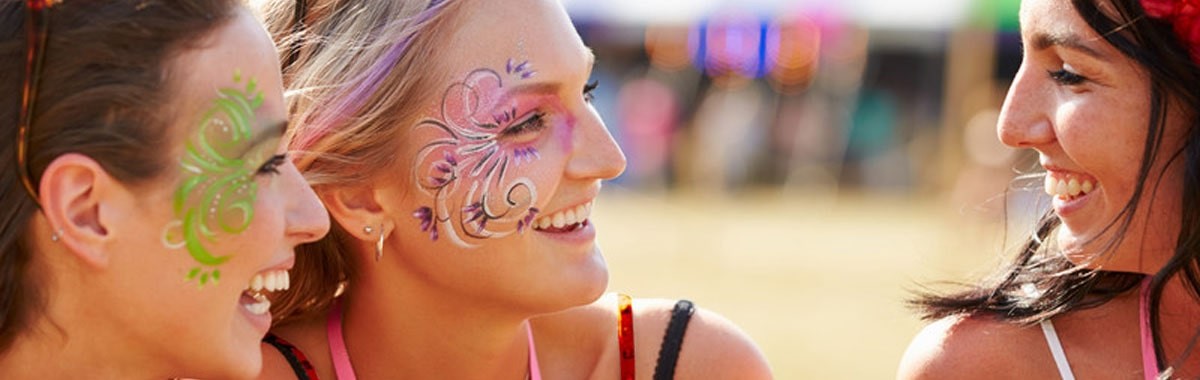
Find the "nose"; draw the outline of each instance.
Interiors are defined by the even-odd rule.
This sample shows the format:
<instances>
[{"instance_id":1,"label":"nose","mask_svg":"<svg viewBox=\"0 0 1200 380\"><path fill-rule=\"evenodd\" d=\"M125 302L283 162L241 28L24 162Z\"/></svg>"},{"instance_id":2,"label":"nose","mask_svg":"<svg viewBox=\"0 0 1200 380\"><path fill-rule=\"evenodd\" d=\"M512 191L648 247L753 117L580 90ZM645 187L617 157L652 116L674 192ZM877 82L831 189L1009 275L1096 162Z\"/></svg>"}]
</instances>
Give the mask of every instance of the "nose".
<instances>
[{"instance_id":1,"label":"nose","mask_svg":"<svg viewBox=\"0 0 1200 380\"><path fill-rule=\"evenodd\" d=\"M289 162L283 168L283 175L289 178L287 185L294 190L289 196L286 204L285 225L287 235L301 243L313 242L323 237L328 233L330 226L329 216L323 204L293 164Z\"/></svg>"},{"instance_id":2,"label":"nose","mask_svg":"<svg viewBox=\"0 0 1200 380\"><path fill-rule=\"evenodd\" d=\"M626 167L626 159L623 153L607 129L603 121L592 107L588 106L577 124L576 134L573 139L574 149L570 160L567 165L566 173L568 177L579 179L611 179L620 175Z\"/></svg>"},{"instance_id":3,"label":"nose","mask_svg":"<svg viewBox=\"0 0 1200 380\"><path fill-rule=\"evenodd\" d=\"M1049 89L1044 86L1049 78L1039 77L1027 69L1027 65L1023 63L1012 83L1007 94L1002 108L997 126L997 134L1002 143L1013 148L1034 148L1055 141L1056 137L1047 107L1051 107L1053 100L1049 98Z\"/></svg>"}]
</instances>

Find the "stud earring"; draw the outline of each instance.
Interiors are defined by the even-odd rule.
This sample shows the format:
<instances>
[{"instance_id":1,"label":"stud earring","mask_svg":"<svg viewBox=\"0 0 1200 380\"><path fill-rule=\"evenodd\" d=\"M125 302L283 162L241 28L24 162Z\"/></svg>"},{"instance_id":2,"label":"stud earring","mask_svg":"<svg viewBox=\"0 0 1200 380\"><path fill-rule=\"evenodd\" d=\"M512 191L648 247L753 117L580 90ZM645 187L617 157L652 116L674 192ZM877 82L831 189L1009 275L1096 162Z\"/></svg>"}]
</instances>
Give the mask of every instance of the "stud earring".
<instances>
[{"instance_id":1,"label":"stud earring","mask_svg":"<svg viewBox=\"0 0 1200 380\"><path fill-rule=\"evenodd\" d=\"M372 226L368 225L366 226L364 226L363 231L364 233L369 235L373 233L374 232L374 228Z\"/></svg>"},{"instance_id":2,"label":"stud earring","mask_svg":"<svg viewBox=\"0 0 1200 380\"><path fill-rule=\"evenodd\" d=\"M63 228L59 228L51 235L50 240L53 242L57 242L60 240L60 236L63 232Z\"/></svg>"}]
</instances>

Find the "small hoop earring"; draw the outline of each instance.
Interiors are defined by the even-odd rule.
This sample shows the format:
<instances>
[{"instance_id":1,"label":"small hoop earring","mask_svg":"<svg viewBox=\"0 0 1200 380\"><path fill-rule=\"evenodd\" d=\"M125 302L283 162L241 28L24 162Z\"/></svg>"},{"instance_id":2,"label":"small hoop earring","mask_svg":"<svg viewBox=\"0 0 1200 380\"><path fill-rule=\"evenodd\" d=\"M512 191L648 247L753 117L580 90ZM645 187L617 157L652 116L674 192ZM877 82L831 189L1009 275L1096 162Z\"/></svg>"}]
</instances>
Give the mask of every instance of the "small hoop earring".
<instances>
[{"instance_id":1,"label":"small hoop earring","mask_svg":"<svg viewBox=\"0 0 1200 380\"><path fill-rule=\"evenodd\" d=\"M377 262L381 260L383 253L383 248L386 235L387 234L381 233L380 234L375 246L376 256L375 258Z\"/></svg>"}]
</instances>

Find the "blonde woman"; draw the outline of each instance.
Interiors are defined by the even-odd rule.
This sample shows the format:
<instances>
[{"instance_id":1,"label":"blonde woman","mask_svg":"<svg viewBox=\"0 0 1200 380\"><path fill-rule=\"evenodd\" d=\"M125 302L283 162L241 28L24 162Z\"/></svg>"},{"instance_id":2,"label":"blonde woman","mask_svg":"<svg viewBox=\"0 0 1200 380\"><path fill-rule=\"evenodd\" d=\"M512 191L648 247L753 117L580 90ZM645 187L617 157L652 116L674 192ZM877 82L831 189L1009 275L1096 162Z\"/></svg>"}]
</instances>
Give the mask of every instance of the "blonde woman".
<instances>
[{"instance_id":1,"label":"blonde woman","mask_svg":"<svg viewBox=\"0 0 1200 380\"><path fill-rule=\"evenodd\" d=\"M626 160L590 104L592 53L581 41L560 3L550 0L486 1L274 1L266 6L268 25L279 38L289 88L299 90L291 102L295 131L290 146L300 153L299 165L330 210L336 226L328 239L302 248L292 288L275 305L280 324L264 348L268 363L264 378L378 379L389 378L507 379L657 378L758 379L771 377L761 354L744 334L725 319L684 302L633 300L602 296L608 277L589 216L602 182L623 171Z\"/></svg>"}]
</instances>

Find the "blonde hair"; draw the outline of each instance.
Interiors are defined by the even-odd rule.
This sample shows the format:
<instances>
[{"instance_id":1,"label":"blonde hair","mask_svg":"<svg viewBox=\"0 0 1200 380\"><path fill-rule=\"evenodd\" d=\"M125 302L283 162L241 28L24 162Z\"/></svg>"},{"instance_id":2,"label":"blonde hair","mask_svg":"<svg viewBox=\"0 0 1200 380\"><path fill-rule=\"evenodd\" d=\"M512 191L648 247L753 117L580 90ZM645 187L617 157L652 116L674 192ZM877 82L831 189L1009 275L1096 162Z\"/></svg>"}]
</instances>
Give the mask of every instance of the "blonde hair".
<instances>
[{"instance_id":1,"label":"blonde hair","mask_svg":"<svg viewBox=\"0 0 1200 380\"><path fill-rule=\"evenodd\" d=\"M365 182L397 164L396 145L421 115L425 97L434 84L443 82L447 74L435 69L446 41L454 27L451 16L462 0L267 0L260 9L270 32L278 43L288 97L290 126L288 134L289 146L296 156L296 164L314 188L319 189L336 184ZM351 256L357 240L334 222L331 231L323 240L298 247L295 270L302 274L272 305L278 323L326 311L341 286L354 278L355 269Z\"/></svg>"}]
</instances>

